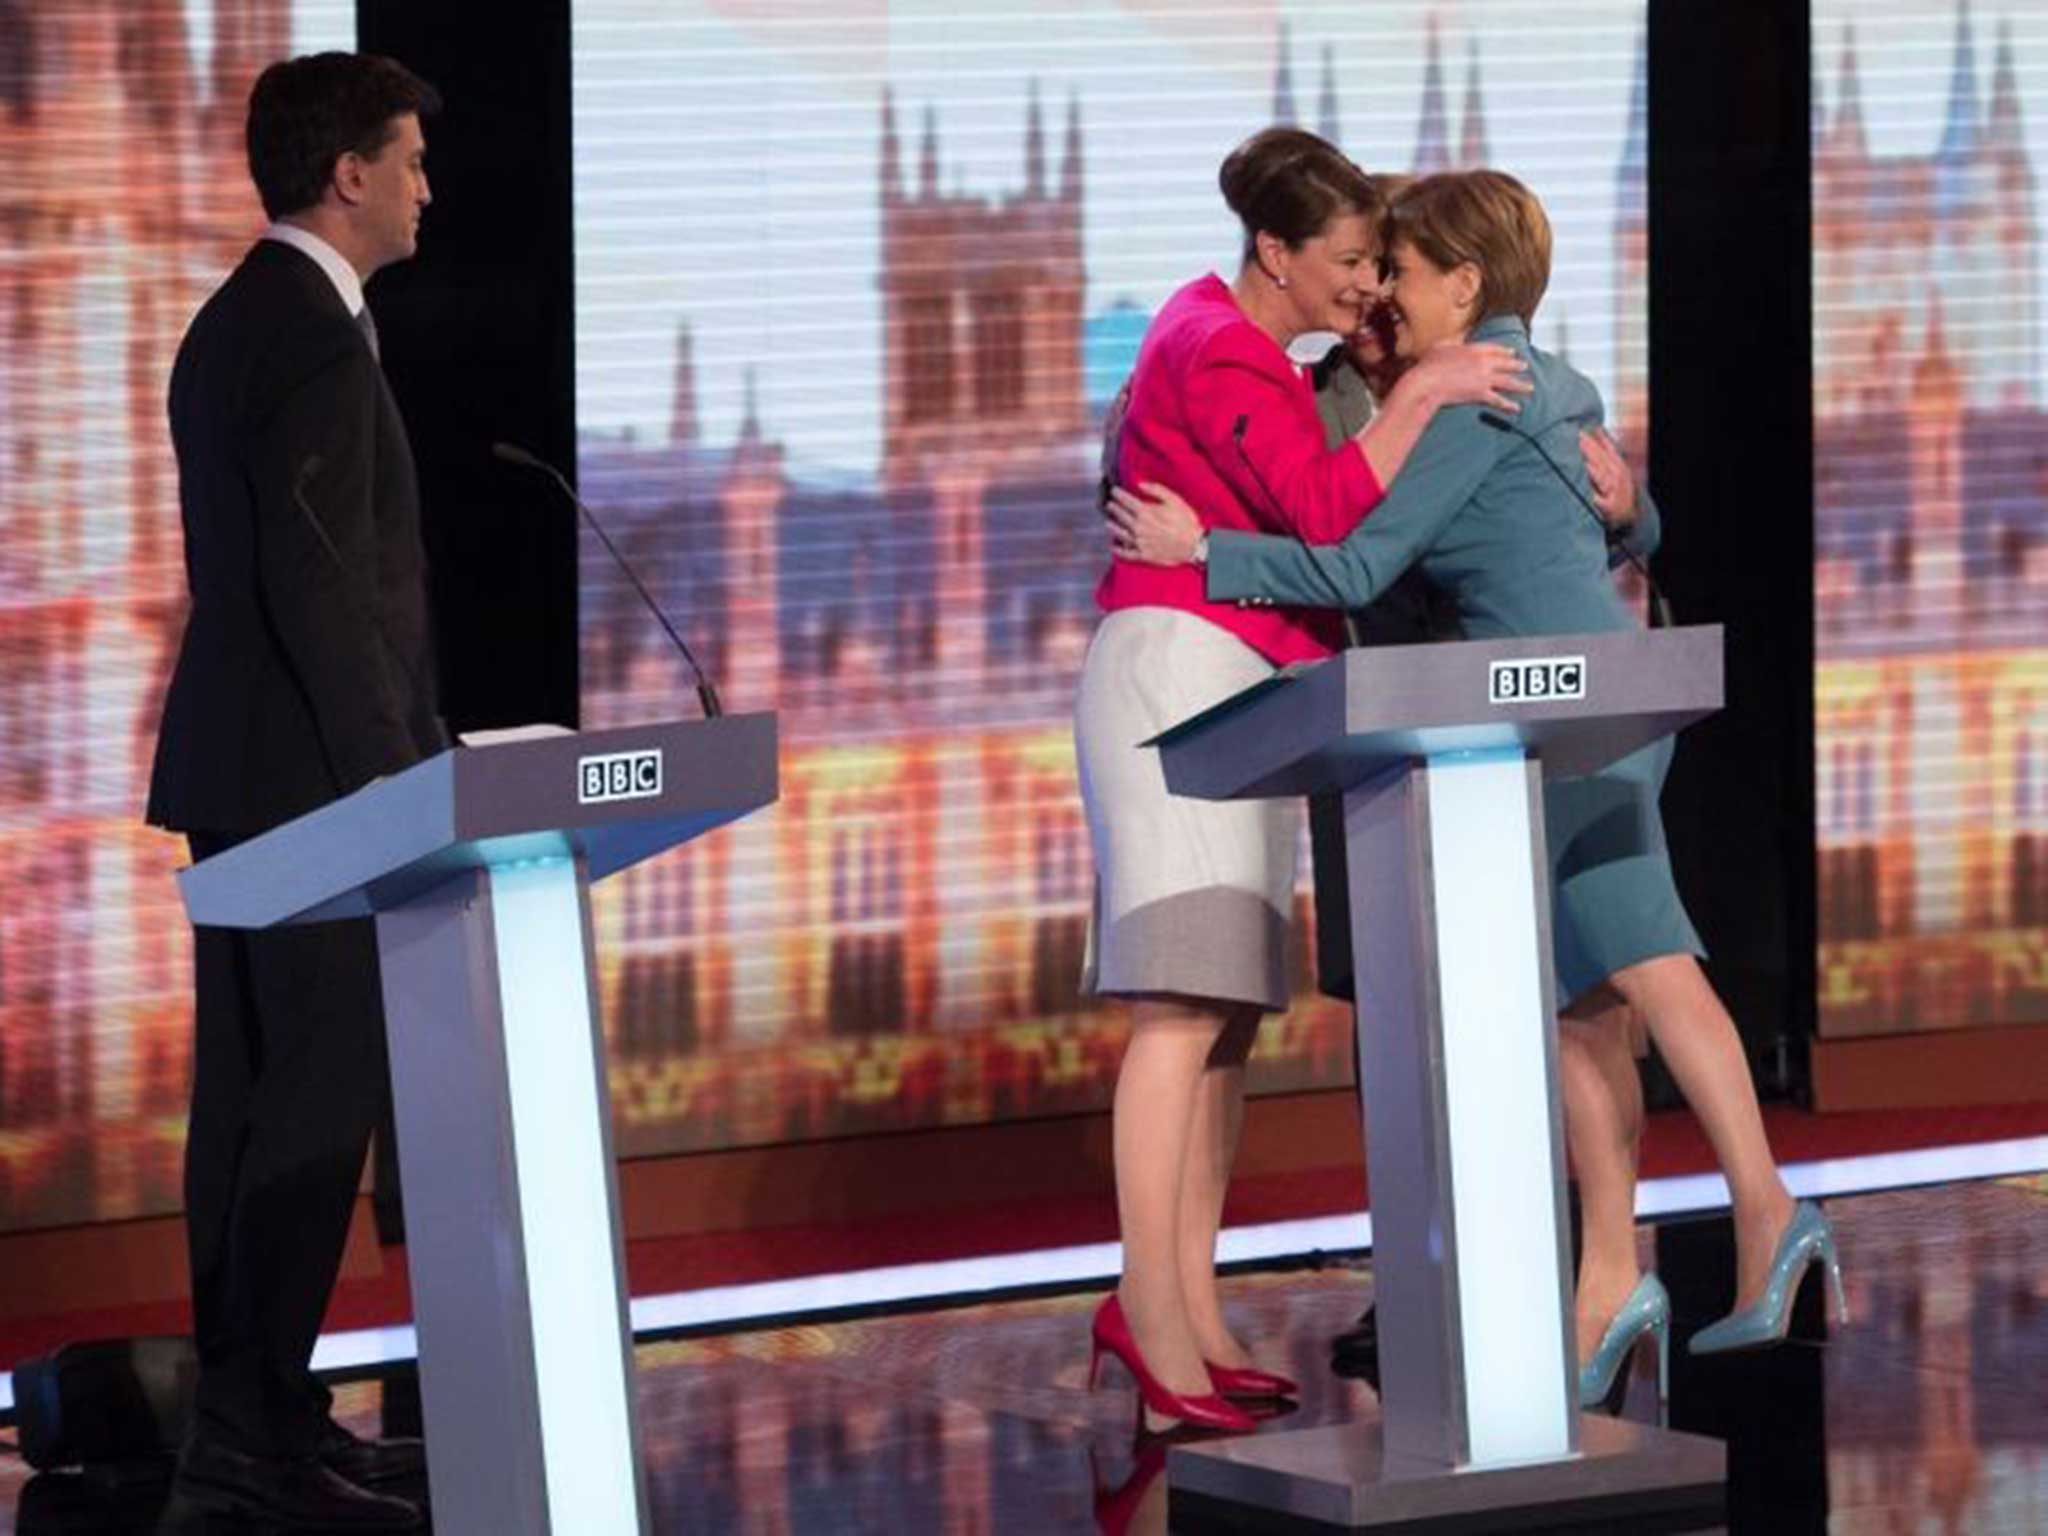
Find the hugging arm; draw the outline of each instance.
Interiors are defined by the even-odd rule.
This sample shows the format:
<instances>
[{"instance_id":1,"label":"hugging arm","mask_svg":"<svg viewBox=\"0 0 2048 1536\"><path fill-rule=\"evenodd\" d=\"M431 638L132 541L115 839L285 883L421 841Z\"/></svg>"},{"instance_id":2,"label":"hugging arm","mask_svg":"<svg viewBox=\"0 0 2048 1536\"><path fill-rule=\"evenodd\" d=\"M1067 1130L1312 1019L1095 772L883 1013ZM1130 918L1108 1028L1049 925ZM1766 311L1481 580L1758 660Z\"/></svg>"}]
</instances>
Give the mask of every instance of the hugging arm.
<instances>
[{"instance_id":1,"label":"hugging arm","mask_svg":"<svg viewBox=\"0 0 2048 1536\"><path fill-rule=\"evenodd\" d=\"M1220 330L1204 347L1186 381L1187 425L1208 463L1264 526L1322 543L1342 538L1381 499L1382 487L1355 441L1327 449L1319 427L1302 418L1297 385L1279 354L1247 327L1231 326Z\"/></svg>"},{"instance_id":2,"label":"hugging arm","mask_svg":"<svg viewBox=\"0 0 2048 1536\"><path fill-rule=\"evenodd\" d=\"M1610 567L1618 567L1631 556L1638 560L1648 560L1661 544L1661 514L1647 487L1638 485L1635 495L1636 516L1610 548Z\"/></svg>"},{"instance_id":3,"label":"hugging arm","mask_svg":"<svg viewBox=\"0 0 2048 1536\"><path fill-rule=\"evenodd\" d=\"M1645 561L1657 548L1661 539L1661 515L1646 486L1638 485L1631 465L1595 415L1592 424L1582 431L1578 442L1593 494L1592 501L1608 528L1609 567L1617 567L1631 558Z\"/></svg>"},{"instance_id":4,"label":"hugging arm","mask_svg":"<svg viewBox=\"0 0 2048 1536\"><path fill-rule=\"evenodd\" d=\"M1380 504L1387 489L1413 460L1428 429L1448 405L1474 402L1511 415L1520 408L1515 397L1531 392L1526 361L1511 348L1494 343L1467 343L1437 347L1401 375L1361 429L1335 448L1326 446L1321 429L1298 415L1297 383L1288 367L1247 327L1229 327L1212 337L1197 362L1188 386L1190 426L1210 461L1264 525L1320 545L1341 540Z\"/></svg>"},{"instance_id":5,"label":"hugging arm","mask_svg":"<svg viewBox=\"0 0 2048 1536\"><path fill-rule=\"evenodd\" d=\"M1380 506L1343 541L1312 554L1297 540L1225 530L1210 533L1205 592L1211 600L1263 598L1304 606L1334 606L1340 595L1344 606L1362 607L1374 600L1433 545L1451 519L1465 506L1510 443L1508 436L1482 426L1476 408L1464 407L1438 412Z\"/></svg>"}]
</instances>

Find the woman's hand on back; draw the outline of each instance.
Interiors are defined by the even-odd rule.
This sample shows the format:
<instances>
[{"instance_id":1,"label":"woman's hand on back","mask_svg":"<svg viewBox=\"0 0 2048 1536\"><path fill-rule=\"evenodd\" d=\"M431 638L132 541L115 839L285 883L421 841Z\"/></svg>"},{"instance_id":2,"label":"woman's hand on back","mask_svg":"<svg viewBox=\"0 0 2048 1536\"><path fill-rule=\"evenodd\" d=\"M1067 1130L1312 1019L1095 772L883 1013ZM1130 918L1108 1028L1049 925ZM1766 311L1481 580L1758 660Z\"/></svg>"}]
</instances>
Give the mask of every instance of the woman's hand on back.
<instances>
[{"instance_id":1,"label":"woman's hand on back","mask_svg":"<svg viewBox=\"0 0 2048 1536\"><path fill-rule=\"evenodd\" d=\"M1112 553L1120 558L1149 564L1170 566L1189 562L1204 531L1203 524L1190 506L1169 488L1156 482L1143 482L1135 492L1119 484L1111 490L1106 515L1110 524Z\"/></svg>"},{"instance_id":2,"label":"woman's hand on back","mask_svg":"<svg viewBox=\"0 0 2048 1536\"><path fill-rule=\"evenodd\" d=\"M1426 351L1400 384L1430 391L1437 405L1479 404L1510 415L1519 411L1518 396L1533 392L1526 360L1510 348L1492 343L1442 342Z\"/></svg>"},{"instance_id":3,"label":"woman's hand on back","mask_svg":"<svg viewBox=\"0 0 2048 1536\"><path fill-rule=\"evenodd\" d=\"M1603 429L1590 429L1581 433L1580 444L1593 493L1592 500L1611 530L1625 530L1633 526L1639 514L1636 486L1632 469L1618 447Z\"/></svg>"}]
</instances>

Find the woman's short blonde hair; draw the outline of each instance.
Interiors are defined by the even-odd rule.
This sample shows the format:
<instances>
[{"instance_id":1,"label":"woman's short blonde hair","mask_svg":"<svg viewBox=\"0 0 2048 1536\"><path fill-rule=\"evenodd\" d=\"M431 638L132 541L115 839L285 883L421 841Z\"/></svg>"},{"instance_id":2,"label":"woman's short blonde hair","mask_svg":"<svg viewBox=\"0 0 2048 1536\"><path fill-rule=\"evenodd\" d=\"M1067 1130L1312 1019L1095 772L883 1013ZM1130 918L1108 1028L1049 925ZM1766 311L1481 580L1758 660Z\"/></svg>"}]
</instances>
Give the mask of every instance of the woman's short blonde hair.
<instances>
[{"instance_id":1,"label":"woman's short blonde hair","mask_svg":"<svg viewBox=\"0 0 2048 1536\"><path fill-rule=\"evenodd\" d=\"M1549 283L1552 255L1551 225L1538 199L1518 179L1499 171L1482 169L1434 174L1412 181L1393 196L1385 222L1385 246L1404 239L1434 265L1445 271L1468 262L1478 267L1481 279L1475 318L1514 313L1530 324Z\"/></svg>"}]
</instances>

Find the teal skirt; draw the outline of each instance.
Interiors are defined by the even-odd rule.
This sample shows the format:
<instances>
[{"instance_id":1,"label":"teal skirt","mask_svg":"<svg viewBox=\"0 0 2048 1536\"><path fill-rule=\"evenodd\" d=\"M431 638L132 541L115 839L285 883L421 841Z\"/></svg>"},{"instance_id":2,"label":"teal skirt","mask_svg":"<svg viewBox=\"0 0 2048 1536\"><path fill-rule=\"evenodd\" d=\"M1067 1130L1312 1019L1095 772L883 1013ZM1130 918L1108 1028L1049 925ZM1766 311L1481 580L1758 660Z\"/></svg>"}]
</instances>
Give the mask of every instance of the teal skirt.
<instances>
[{"instance_id":1,"label":"teal skirt","mask_svg":"<svg viewBox=\"0 0 2048 1536\"><path fill-rule=\"evenodd\" d=\"M1619 970L1657 956L1680 953L1704 957L1705 951L1675 887L1658 804L1674 746L1669 736L1589 776L1546 783L1544 791L1546 834L1553 875L1553 948L1559 1007L1566 1006Z\"/></svg>"}]
</instances>

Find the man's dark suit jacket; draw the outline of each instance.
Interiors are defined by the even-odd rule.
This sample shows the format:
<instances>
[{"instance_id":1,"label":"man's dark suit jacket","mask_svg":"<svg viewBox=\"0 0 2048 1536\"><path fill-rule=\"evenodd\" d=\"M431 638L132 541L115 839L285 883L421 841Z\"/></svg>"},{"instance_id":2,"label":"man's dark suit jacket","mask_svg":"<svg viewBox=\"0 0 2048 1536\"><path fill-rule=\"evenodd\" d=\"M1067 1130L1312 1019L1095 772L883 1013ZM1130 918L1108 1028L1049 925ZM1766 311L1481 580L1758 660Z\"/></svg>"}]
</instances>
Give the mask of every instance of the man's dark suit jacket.
<instances>
[{"instance_id":1,"label":"man's dark suit jacket","mask_svg":"<svg viewBox=\"0 0 2048 1536\"><path fill-rule=\"evenodd\" d=\"M303 252L262 240L196 317L179 350L170 387L170 423L178 460L191 609L161 721L146 819L175 830L247 834L278 824L439 751L448 741L438 714L415 468L397 407L367 342L325 273Z\"/></svg>"}]
</instances>

